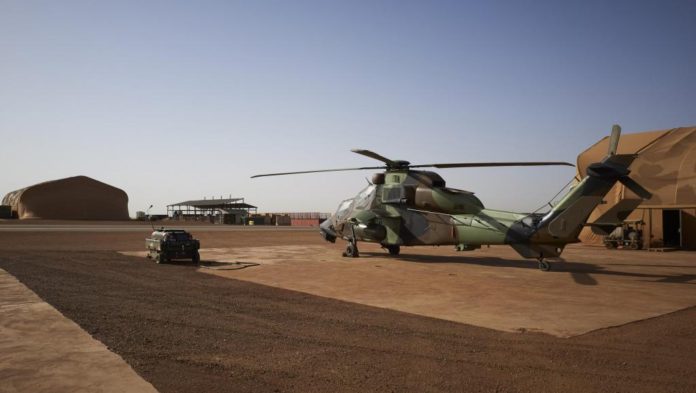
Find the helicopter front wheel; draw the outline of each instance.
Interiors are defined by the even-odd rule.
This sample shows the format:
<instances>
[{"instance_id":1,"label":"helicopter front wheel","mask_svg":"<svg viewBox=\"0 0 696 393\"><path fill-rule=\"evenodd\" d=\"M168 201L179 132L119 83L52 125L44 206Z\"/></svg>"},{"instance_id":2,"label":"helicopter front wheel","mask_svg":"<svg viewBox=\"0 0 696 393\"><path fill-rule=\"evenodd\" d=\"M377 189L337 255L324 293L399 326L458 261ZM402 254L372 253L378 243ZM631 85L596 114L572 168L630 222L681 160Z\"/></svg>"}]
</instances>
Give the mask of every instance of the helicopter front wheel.
<instances>
[{"instance_id":1,"label":"helicopter front wheel","mask_svg":"<svg viewBox=\"0 0 696 393\"><path fill-rule=\"evenodd\" d=\"M543 259L539 259L539 261L538 268L542 271L550 271L551 269L551 264Z\"/></svg>"},{"instance_id":2,"label":"helicopter front wheel","mask_svg":"<svg viewBox=\"0 0 696 393\"><path fill-rule=\"evenodd\" d=\"M359 251L357 245L351 242L346 248L346 250L343 254L344 257L350 257L355 258L359 257Z\"/></svg>"}]
</instances>

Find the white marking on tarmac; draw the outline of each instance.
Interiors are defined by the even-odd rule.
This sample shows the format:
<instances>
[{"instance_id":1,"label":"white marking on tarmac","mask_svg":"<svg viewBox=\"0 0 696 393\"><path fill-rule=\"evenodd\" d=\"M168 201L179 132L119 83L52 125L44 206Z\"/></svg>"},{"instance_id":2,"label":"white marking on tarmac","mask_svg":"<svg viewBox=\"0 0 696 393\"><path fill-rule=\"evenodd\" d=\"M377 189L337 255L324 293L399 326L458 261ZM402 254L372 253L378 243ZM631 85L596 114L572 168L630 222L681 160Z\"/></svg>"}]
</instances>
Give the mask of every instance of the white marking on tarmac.
<instances>
[{"instance_id":1,"label":"white marking on tarmac","mask_svg":"<svg viewBox=\"0 0 696 393\"><path fill-rule=\"evenodd\" d=\"M0 270L0 392L134 392L157 393L156 389L141 377L119 356L109 351L105 345L94 339L74 322L67 318L4 270Z\"/></svg>"}]
</instances>

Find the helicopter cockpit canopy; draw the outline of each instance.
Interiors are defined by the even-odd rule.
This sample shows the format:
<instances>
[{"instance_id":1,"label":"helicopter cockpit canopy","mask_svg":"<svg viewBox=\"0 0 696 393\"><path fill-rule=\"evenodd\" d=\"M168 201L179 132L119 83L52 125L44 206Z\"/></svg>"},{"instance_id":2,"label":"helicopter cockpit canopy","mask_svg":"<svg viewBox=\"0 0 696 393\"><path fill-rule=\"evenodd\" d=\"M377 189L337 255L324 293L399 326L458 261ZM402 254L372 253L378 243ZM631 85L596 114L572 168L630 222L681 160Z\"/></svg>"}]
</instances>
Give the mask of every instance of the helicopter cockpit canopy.
<instances>
[{"instance_id":1,"label":"helicopter cockpit canopy","mask_svg":"<svg viewBox=\"0 0 696 393\"><path fill-rule=\"evenodd\" d=\"M353 205L355 200L351 198L345 200L340 203L338 208L333 217L337 221L341 221L346 220L352 210Z\"/></svg>"},{"instance_id":2,"label":"helicopter cockpit canopy","mask_svg":"<svg viewBox=\"0 0 696 393\"><path fill-rule=\"evenodd\" d=\"M361 191L360 191L354 199L354 208L358 210L364 210L372 208L375 200L377 187L374 185L370 185Z\"/></svg>"},{"instance_id":3,"label":"helicopter cockpit canopy","mask_svg":"<svg viewBox=\"0 0 696 393\"><path fill-rule=\"evenodd\" d=\"M347 220L351 213L355 210L368 210L374 207L377 193L377 186L373 185L369 185L361 191L353 198L347 199L341 202L334 216L336 221L343 221Z\"/></svg>"}]
</instances>

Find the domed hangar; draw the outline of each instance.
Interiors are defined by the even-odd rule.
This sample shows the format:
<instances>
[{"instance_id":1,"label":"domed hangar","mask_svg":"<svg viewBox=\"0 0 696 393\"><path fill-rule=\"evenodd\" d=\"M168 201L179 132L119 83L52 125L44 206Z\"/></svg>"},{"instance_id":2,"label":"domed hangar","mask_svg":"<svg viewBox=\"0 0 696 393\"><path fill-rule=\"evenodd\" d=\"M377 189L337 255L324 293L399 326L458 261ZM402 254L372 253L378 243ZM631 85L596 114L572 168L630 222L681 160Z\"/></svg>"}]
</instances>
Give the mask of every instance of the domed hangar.
<instances>
[{"instance_id":1,"label":"domed hangar","mask_svg":"<svg viewBox=\"0 0 696 393\"><path fill-rule=\"evenodd\" d=\"M601 221L606 214L617 213L620 220L636 221L643 224L643 248L678 248L696 250L696 127L683 127L664 130L622 135L618 147L618 154L635 154L636 157L631 166L631 178L652 194L649 199L643 200L619 182L605 197L605 203L597 207L590 217L590 222ZM578 177L584 177L589 164L598 160L605 154L609 141L604 138L580 154L577 160ZM593 244L602 244L603 237L587 228L580 235L581 242Z\"/></svg>"},{"instance_id":2,"label":"domed hangar","mask_svg":"<svg viewBox=\"0 0 696 393\"><path fill-rule=\"evenodd\" d=\"M52 219L75 220L129 220L128 203L128 196L123 190L85 176L77 176L40 183L8 193L2 200L2 205L10 205L14 217L21 219Z\"/></svg>"}]
</instances>

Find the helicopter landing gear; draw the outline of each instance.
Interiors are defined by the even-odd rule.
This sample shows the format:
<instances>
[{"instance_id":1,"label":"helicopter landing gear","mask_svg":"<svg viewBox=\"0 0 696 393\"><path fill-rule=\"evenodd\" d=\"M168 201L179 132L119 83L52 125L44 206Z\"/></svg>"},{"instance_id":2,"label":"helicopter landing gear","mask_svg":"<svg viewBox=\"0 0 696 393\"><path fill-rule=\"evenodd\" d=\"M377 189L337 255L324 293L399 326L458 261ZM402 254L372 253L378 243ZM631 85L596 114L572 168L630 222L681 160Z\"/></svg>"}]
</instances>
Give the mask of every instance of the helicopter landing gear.
<instances>
[{"instance_id":1,"label":"helicopter landing gear","mask_svg":"<svg viewBox=\"0 0 696 393\"><path fill-rule=\"evenodd\" d=\"M385 245L384 248L388 250L389 254L393 256L398 256L400 252L400 246L398 245Z\"/></svg>"},{"instance_id":2,"label":"helicopter landing gear","mask_svg":"<svg viewBox=\"0 0 696 393\"><path fill-rule=\"evenodd\" d=\"M350 257L355 258L359 257L359 251L357 245L352 242L350 242L347 247L345 252L343 254L344 257Z\"/></svg>"},{"instance_id":3,"label":"helicopter landing gear","mask_svg":"<svg viewBox=\"0 0 696 393\"><path fill-rule=\"evenodd\" d=\"M551 269L551 264L543 259L543 257L542 257L538 259L538 268L542 271L550 271Z\"/></svg>"},{"instance_id":4,"label":"helicopter landing gear","mask_svg":"<svg viewBox=\"0 0 696 393\"><path fill-rule=\"evenodd\" d=\"M346 250L343 254L342 253L343 257L348 257L355 258L359 257L359 252L357 244L357 239L356 239L354 226L351 225L351 230L352 236L349 240L349 242L346 248Z\"/></svg>"}]
</instances>

